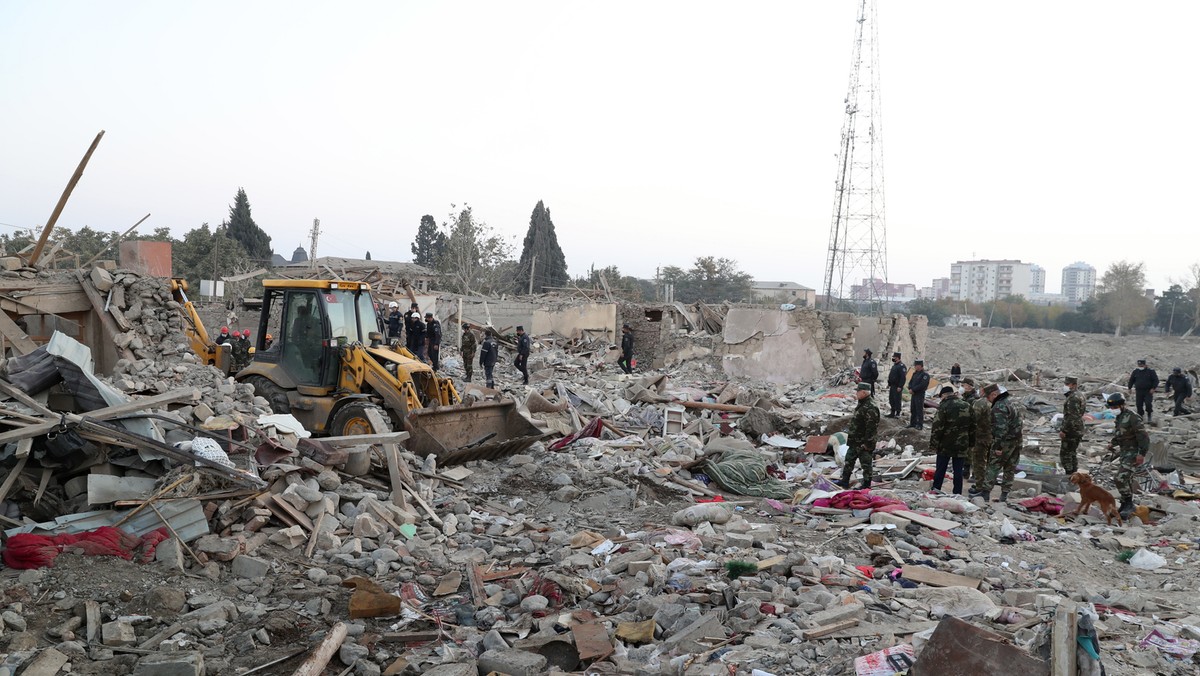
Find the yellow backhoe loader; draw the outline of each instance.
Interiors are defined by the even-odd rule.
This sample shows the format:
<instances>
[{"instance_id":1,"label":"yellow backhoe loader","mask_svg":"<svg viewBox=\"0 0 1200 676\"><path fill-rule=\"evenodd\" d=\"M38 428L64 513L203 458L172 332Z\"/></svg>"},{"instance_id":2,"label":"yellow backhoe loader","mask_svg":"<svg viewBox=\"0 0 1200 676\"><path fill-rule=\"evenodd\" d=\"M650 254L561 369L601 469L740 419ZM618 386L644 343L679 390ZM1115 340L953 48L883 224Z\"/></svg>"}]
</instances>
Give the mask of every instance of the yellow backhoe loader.
<instances>
[{"instance_id":1,"label":"yellow backhoe loader","mask_svg":"<svg viewBox=\"0 0 1200 676\"><path fill-rule=\"evenodd\" d=\"M403 429L411 433L405 448L420 455L436 454L440 465L500 457L524 450L544 435L518 412L512 401L463 404L450 378L443 378L403 347L391 347L384 343L381 323L367 283L327 280L265 280L261 312L251 363L235 375L237 381L253 384L256 394L268 400L275 413L292 413L306 429L317 435L359 435ZM276 338L268 348L263 338L270 332Z\"/></svg>"}]
</instances>

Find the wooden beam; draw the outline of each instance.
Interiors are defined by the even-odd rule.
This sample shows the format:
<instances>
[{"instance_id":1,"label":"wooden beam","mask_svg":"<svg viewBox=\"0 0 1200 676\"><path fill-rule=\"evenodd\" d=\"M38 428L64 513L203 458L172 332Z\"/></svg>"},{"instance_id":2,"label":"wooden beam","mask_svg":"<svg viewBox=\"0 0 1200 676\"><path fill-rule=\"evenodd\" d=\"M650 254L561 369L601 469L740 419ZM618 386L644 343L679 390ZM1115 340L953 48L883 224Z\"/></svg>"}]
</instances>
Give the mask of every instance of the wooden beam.
<instances>
[{"instance_id":1,"label":"wooden beam","mask_svg":"<svg viewBox=\"0 0 1200 676\"><path fill-rule=\"evenodd\" d=\"M1077 611L1074 603L1065 600L1056 607L1052 631L1051 654L1051 676L1076 676L1076 653Z\"/></svg>"},{"instance_id":2,"label":"wooden beam","mask_svg":"<svg viewBox=\"0 0 1200 676\"><path fill-rule=\"evenodd\" d=\"M20 327L10 318L6 312L0 312L0 332L19 354L26 355L39 348Z\"/></svg>"},{"instance_id":3,"label":"wooden beam","mask_svg":"<svg viewBox=\"0 0 1200 676\"><path fill-rule=\"evenodd\" d=\"M66 203L79 180L89 160L105 132L101 130L97 135L82 159L63 192L27 261L30 267L35 266L44 248L49 236L64 208Z\"/></svg>"},{"instance_id":4,"label":"wooden beam","mask_svg":"<svg viewBox=\"0 0 1200 676\"><path fill-rule=\"evenodd\" d=\"M112 247L119 244L123 239L131 233L152 214L148 213L127 230L121 234L112 242L107 245L93 256L93 257L78 267L85 269L91 266L98 258Z\"/></svg>"},{"instance_id":5,"label":"wooden beam","mask_svg":"<svg viewBox=\"0 0 1200 676\"><path fill-rule=\"evenodd\" d=\"M393 443L385 443L383 448L388 468L392 491L392 503L396 506L408 511L409 506L404 496L404 489L403 480L400 468L403 461L399 458L398 446Z\"/></svg>"},{"instance_id":6,"label":"wooden beam","mask_svg":"<svg viewBox=\"0 0 1200 676\"><path fill-rule=\"evenodd\" d=\"M979 587L981 580L974 578L936 570L925 566L912 564L903 567L903 578L910 581L940 587L952 587L959 586L975 589Z\"/></svg>"},{"instance_id":7,"label":"wooden beam","mask_svg":"<svg viewBox=\"0 0 1200 676\"><path fill-rule=\"evenodd\" d=\"M92 285L91 280L86 277L81 270L77 270L76 275L95 312L100 321L107 338L115 343L116 337L121 332L111 314L105 310L105 304L96 288ZM128 348L118 349L119 356L132 361L136 358Z\"/></svg>"},{"instance_id":8,"label":"wooden beam","mask_svg":"<svg viewBox=\"0 0 1200 676\"><path fill-rule=\"evenodd\" d=\"M298 667L292 676L319 676L324 673L326 667L334 655L339 649L347 636L348 628L344 622L338 622L330 630L316 650Z\"/></svg>"},{"instance_id":9,"label":"wooden beam","mask_svg":"<svg viewBox=\"0 0 1200 676\"><path fill-rule=\"evenodd\" d=\"M121 404L89 412L83 415L67 414L68 422L76 422L86 419L97 421L109 420L133 413L137 413L163 405L187 400L198 401L200 396L199 390L194 388L181 388L156 396L134 400ZM10 430L0 433L0 443L45 435L60 424L56 421L36 424Z\"/></svg>"}]
</instances>

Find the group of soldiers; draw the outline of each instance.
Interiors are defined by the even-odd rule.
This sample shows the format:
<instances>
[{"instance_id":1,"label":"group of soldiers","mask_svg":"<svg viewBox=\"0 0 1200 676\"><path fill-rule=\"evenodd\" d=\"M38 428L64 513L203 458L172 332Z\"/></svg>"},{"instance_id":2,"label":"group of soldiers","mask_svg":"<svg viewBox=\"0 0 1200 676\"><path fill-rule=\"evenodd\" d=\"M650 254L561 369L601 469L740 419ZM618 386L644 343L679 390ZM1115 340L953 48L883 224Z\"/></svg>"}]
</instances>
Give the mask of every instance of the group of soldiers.
<instances>
[{"instance_id":1,"label":"group of soldiers","mask_svg":"<svg viewBox=\"0 0 1200 676\"><path fill-rule=\"evenodd\" d=\"M972 480L968 497L989 497L999 478L1001 502L1008 500L1023 442L1021 412L1005 387L997 383L987 384L978 395L975 380L969 377L960 379L961 393L952 385L943 386L937 395L941 399L931 424L929 447L937 457L932 489L941 492L947 471L952 471L953 493L962 495L964 480ZM1117 392L1106 397L1106 406L1115 412L1115 430L1108 444L1109 459L1118 461L1114 482L1122 500L1118 510L1125 519L1133 512L1133 477L1149 451L1149 437L1141 416L1145 409L1148 421L1152 411L1152 395L1158 384L1157 376L1140 359L1127 387L1137 395L1138 413L1129 409L1124 395ZM855 395L858 401L850 422L847 441L848 449L839 485L848 489L856 464L862 468L863 488L871 487L880 410L872 400L878 370L870 350L866 350ZM1060 430L1060 463L1067 476L1078 471L1077 452L1084 435L1085 400L1076 377L1066 377L1064 387L1063 421ZM907 374L900 353L893 353L893 367L888 379L891 418L900 418L901 393ZM912 396L912 416L909 428L921 429L928 377L922 368L914 370L913 377L922 380L916 388L909 385ZM1178 367L1166 387L1174 391L1176 415L1181 415L1183 401L1192 394L1191 383Z\"/></svg>"}]
</instances>

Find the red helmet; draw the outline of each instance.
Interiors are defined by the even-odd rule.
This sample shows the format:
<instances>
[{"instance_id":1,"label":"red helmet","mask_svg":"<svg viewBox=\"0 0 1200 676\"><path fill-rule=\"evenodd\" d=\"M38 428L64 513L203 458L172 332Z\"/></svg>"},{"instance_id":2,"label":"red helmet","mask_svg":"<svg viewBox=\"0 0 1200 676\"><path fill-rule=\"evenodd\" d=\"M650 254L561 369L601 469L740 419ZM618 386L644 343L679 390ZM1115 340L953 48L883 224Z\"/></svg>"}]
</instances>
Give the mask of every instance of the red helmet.
<instances>
[{"instance_id":1,"label":"red helmet","mask_svg":"<svg viewBox=\"0 0 1200 676\"><path fill-rule=\"evenodd\" d=\"M221 332L223 333L227 333L229 332L229 328L226 326L222 326L221 328Z\"/></svg>"},{"instance_id":2,"label":"red helmet","mask_svg":"<svg viewBox=\"0 0 1200 676\"><path fill-rule=\"evenodd\" d=\"M249 329L244 329L242 332L243 337L249 337L251 333Z\"/></svg>"}]
</instances>

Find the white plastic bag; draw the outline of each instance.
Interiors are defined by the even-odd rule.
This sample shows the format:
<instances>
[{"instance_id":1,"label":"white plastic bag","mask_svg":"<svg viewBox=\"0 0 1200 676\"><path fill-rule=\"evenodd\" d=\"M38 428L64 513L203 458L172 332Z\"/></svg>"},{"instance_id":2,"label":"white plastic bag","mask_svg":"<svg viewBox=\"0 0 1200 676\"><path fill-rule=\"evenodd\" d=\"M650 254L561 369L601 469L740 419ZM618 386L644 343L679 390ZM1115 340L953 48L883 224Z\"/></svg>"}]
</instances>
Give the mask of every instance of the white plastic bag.
<instances>
[{"instance_id":1,"label":"white plastic bag","mask_svg":"<svg viewBox=\"0 0 1200 676\"><path fill-rule=\"evenodd\" d=\"M731 511L718 503L703 503L693 505L677 512L672 517L673 525L692 526L706 522L721 524L728 522L731 517Z\"/></svg>"},{"instance_id":2,"label":"white plastic bag","mask_svg":"<svg viewBox=\"0 0 1200 676\"><path fill-rule=\"evenodd\" d=\"M1130 565L1141 570L1155 570L1167 564L1166 558L1142 548L1140 548L1129 561Z\"/></svg>"}]
</instances>

